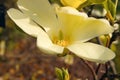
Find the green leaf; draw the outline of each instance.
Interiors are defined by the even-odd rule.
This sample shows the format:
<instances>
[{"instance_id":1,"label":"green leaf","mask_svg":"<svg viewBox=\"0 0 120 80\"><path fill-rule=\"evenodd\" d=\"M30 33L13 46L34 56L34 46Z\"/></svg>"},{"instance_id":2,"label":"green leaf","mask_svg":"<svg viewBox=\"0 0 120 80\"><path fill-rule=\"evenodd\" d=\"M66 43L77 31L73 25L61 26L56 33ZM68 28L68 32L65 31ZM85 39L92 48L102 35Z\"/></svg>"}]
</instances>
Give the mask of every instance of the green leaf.
<instances>
[{"instance_id":1,"label":"green leaf","mask_svg":"<svg viewBox=\"0 0 120 80\"><path fill-rule=\"evenodd\" d=\"M70 80L69 74L67 69L62 68L62 69L59 68L55 68L56 74L58 79L61 80Z\"/></svg>"},{"instance_id":2,"label":"green leaf","mask_svg":"<svg viewBox=\"0 0 120 80\"><path fill-rule=\"evenodd\" d=\"M61 69L57 68L55 68L55 71L58 79L61 80L65 80L63 78L63 74Z\"/></svg>"},{"instance_id":3,"label":"green leaf","mask_svg":"<svg viewBox=\"0 0 120 80\"><path fill-rule=\"evenodd\" d=\"M103 5L104 7L109 14L110 11L110 15L111 14L114 19L116 15L116 5L113 1L112 3L112 0L106 0ZM118 0L116 0L116 1L117 1Z\"/></svg>"},{"instance_id":4,"label":"green leaf","mask_svg":"<svg viewBox=\"0 0 120 80\"><path fill-rule=\"evenodd\" d=\"M116 52L116 56L114 60L116 69L118 74L119 72L120 74L120 41L119 39L117 44L115 43L112 44L112 46L113 44L116 49L115 54Z\"/></svg>"},{"instance_id":5,"label":"green leaf","mask_svg":"<svg viewBox=\"0 0 120 80\"><path fill-rule=\"evenodd\" d=\"M70 80L69 74L67 69L63 69L64 76L64 80Z\"/></svg>"}]
</instances>

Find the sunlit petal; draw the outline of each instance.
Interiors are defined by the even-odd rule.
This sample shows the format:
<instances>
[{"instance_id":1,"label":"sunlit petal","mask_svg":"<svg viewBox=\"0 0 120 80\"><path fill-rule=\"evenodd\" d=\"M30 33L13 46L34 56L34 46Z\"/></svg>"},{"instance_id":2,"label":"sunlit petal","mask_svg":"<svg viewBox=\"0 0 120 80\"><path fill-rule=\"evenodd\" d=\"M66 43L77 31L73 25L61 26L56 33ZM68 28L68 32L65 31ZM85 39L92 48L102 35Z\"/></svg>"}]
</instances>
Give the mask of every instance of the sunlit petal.
<instances>
[{"instance_id":1,"label":"sunlit petal","mask_svg":"<svg viewBox=\"0 0 120 80\"><path fill-rule=\"evenodd\" d=\"M80 7L78 6L82 4L86 1L88 0L73 0L75 1L71 0L60 0L62 4L66 6L70 6L75 8Z\"/></svg>"},{"instance_id":2,"label":"sunlit petal","mask_svg":"<svg viewBox=\"0 0 120 80\"><path fill-rule=\"evenodd\" d=\"M77 43L73 44L69 46L68 45L68 49L76 55L84 59L95 62L102 63L106 62L114 58L115 56L114 52L107 48L96 44L90 43Z\"/></svg>"},{"instance_id":3,"label":"sunlit petal","mask_svg":"<svg viewBox=\"0 0 120 80\"><path fill-rule=\"evenodd\" d=\"M26 14L32 19L44 28L45 28L46 31L50 30L50 28L54 29L58 29L56 28L57 24L57 21L55 11L53 7L52 7L48 1L49 0L18 0L18 2L17 2L19 7L22 11L22 12Z\"/></svg>"},{"instance_id":4,"label":"sunlit petal","mask_svg":"<svg viewBox=\"0 0 120 80\"><path fill-rule=\"evenodd\" d=\"M57 11L58 17L59 20L62 28L61 28L64 34L66 35L70 35L70 36L74 41L78 41L76 40L83 42L87 41L88 40L98 36L104 34L112 33L114 29L112 28L107 20L103 19L96 19L92 17L86 17L88 16L84 14L86 13L81 13L74 9L75 8L68 7L65 7L61 8Z\"/></svg>"},{"instance_id":5,"label":"sunlit petal","mask_svg":"<svg viewBox=\"0 0 120 80\"><path fill-rule=\"evenodd\" d=\"M52 43L52 42L47 34L48 33L43 32L45 31L41 31L40 30L39 35L37 38L37 45L39 48L39 49L45 53L50 54L62 54L64 49L64 47L59 46Z\"/></svg>"},{"instance_id":6,"label":"sunlit petal","mask_svg":"<svg viewBox=\"0 0 120 80\"><path fill-rule=\"evenodd\" d=\"M16 9L11 9L7 11L7 12L9 16L21 29L28 34L33 36L37 37L37 36L40 30L41 31L42 30L37 24L32 21L29 17L18 10Z\"/></svg>"}]
</instances>

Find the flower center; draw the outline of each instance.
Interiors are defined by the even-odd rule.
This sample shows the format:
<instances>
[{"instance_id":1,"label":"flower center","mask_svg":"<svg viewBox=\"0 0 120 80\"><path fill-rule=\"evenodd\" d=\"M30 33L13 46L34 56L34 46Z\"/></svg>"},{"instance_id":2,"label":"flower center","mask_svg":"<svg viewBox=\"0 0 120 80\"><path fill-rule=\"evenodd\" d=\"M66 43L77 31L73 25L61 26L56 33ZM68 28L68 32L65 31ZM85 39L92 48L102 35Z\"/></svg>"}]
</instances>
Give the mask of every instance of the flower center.
<instances>
[{"instance_id":1,"label":"flower center","mask_svg":"<svg viewBox=\"0 0 120 80\"><path fill-rule=\"evenodd\" d=\"M68 41L62 40L56 40L54 41L53 42L53 43L58 45L61 46L65 47L70 43Z\"/></svg>"},{"instance_id":2,"label":"flower center","mask_svg":"<svg viewBox=\"0 0 120 80\"><path fill-rule=\"evenodd\" d=\"M70 43L70 39L64 35L63 36L63 32L60 30L58 34L58 36L53 36L52 39L53 43L58 45L61 46L65 47L69 45Z\"/></svg>"}]
</instances>

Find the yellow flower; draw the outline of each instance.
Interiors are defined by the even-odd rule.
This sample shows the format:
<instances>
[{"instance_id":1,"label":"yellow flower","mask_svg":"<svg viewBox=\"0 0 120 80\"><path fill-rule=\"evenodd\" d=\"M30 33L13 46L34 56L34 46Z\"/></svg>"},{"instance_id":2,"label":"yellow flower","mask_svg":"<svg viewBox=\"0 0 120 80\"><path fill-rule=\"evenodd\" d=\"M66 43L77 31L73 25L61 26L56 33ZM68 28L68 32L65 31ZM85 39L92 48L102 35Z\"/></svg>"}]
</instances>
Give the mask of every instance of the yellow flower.
<instances>
[{"instance_id":1,"label":"yellow flower","mask_svg":"<svg viewBox=\"0 0 120 80\"><path fill-rule=\"evenodd\" d=\"M88 0L60 0L62 4L66 6L70 6L76 8L78 7L82 4Z\"/></svg>"},{"instance_id":2,"label":"yellow flower","mask_svg":"<svg viewBox=\"0 0 120 80\"><path fill-rule=\"evenodd\" d=\"M7 11L7 12L10 17L22 30L28 34L33 36L37 38L37 45L41 51L42 51L49 54L63 54L64 50L68 49L68 50L72 52L76 55L82 58L90 61L103 63L110 60L114 58L115 56L114 52L107 48L93 43L87 42L89 40L93 38L101 35L104 34L112 33L113 32L113 28L112 28L107 20L103 19L96 19L92 17L88 17L87 14L83 13L81 13L74 8L72 7L63 7L57 8L57 10L54 9L48 1L49 0L18 0L18 2L17 3L20 10L14 9L13 8Z\"/></svg>"}]
</instances>

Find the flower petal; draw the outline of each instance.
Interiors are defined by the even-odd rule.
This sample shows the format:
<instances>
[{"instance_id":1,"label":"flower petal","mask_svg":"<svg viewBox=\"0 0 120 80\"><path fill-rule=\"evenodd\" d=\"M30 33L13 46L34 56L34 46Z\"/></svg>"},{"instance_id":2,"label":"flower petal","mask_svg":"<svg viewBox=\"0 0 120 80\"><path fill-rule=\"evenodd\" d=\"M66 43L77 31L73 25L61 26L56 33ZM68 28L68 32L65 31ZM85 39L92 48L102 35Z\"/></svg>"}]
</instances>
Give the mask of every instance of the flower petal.
<instances>
[{"instance_id":1,"label":"flower petal","mask_svg":"<svg viewBox=\"0 0 120 80\"><path fill-rule=\"evenodd\" d=\"M29 17L35 21L37 23L43 27L46 31L50 30L50 28L55 29L57 25L57 20L54 8L53 9L53 5L52 7L49 2L47 1L49 0L29 0L31 1L27 0L18 0L18 5L21 11L27 15L29 15Z\"/></svg>"},{"instance_id":2,"label":"flower petal","mask_svg":"<svg viewBox=\"0 0 120 80\"><path fill-rule=\"evenodd\" d=\"M73 0L75 1L71 0L60 0L62 4L66 6L70 6L75 8L80 7L78 6L82 4L87 0Z\"/></svg>"},{"instance_id":3,"label":"flower petal","mask_svg":"<svg viewBox=\"0 0 120 80\"><path fill-rule=\"evenodd\" d=\"M41 31L42 30L39 26L26 15L19 11L20 10L14 9L12 9L12 8L7 11L7 12L9 16L21 29L28 34L33 36L37 37L37 36L40 30Z\"/></svg>"},{"instance_id":4,"label":"flower petal","mask_svg":"<svg viewBox=\"0 0 120 80\"><path fill-rule=\"evenodd\" d=\"M107 20L103 19L97 19L90 17L86 17L88 16L84 13L79 12L75 9L71 7L65 7L61 8L57 10L58 18L62 27L63 34L68 35L70 35L72 37L73 41L79 41L84 42L89 40L100 35L105 34L112 33L114 29L112 28Z\"/></svg>"},{"instance_id":5,"label":"flower petal","mask_svg":"<svg viewBox=\"0 0 120 80\"><path fill-rule=\"evenodd\" d=\"M37 37L37 45L40 49L46 53L53 54L59 54L63 53L64 47L59 46L52 43L52 42L46 33L47 32L45 32L33 21L29 19L30 18L18 10L16 9L11 9L7 11L7 12L10 17L22 30L30 35Z\"/></svg>"},{"instance_id":6,"label":"flower petal","mask_svg":"<svg viewBox=\"0 0 120 80\"><path fill-rule=\"evenodd\" d=\"M77 43L73 44L69 46L68 47L69 50L78 56L84 59L95 62L102 63L106 62L114 58L115 56L114 52L107 48L96 44L90 43Z\"/></svg>"},{"instance_id":7,"label":"flower petal","mask_svg":"<svg viewBox=\"0 0 120 80\"><path fill-rule=\"evenodd\" d=\"M45 31L41 31L40 30L39 35L37 38L37 45L39 48L39 49L45 53L50 54L62 54L64 49L64 47L59 46L52 43L52 42L47 34L48 33L43 32Z\"/></svg>"}]
</instances>

